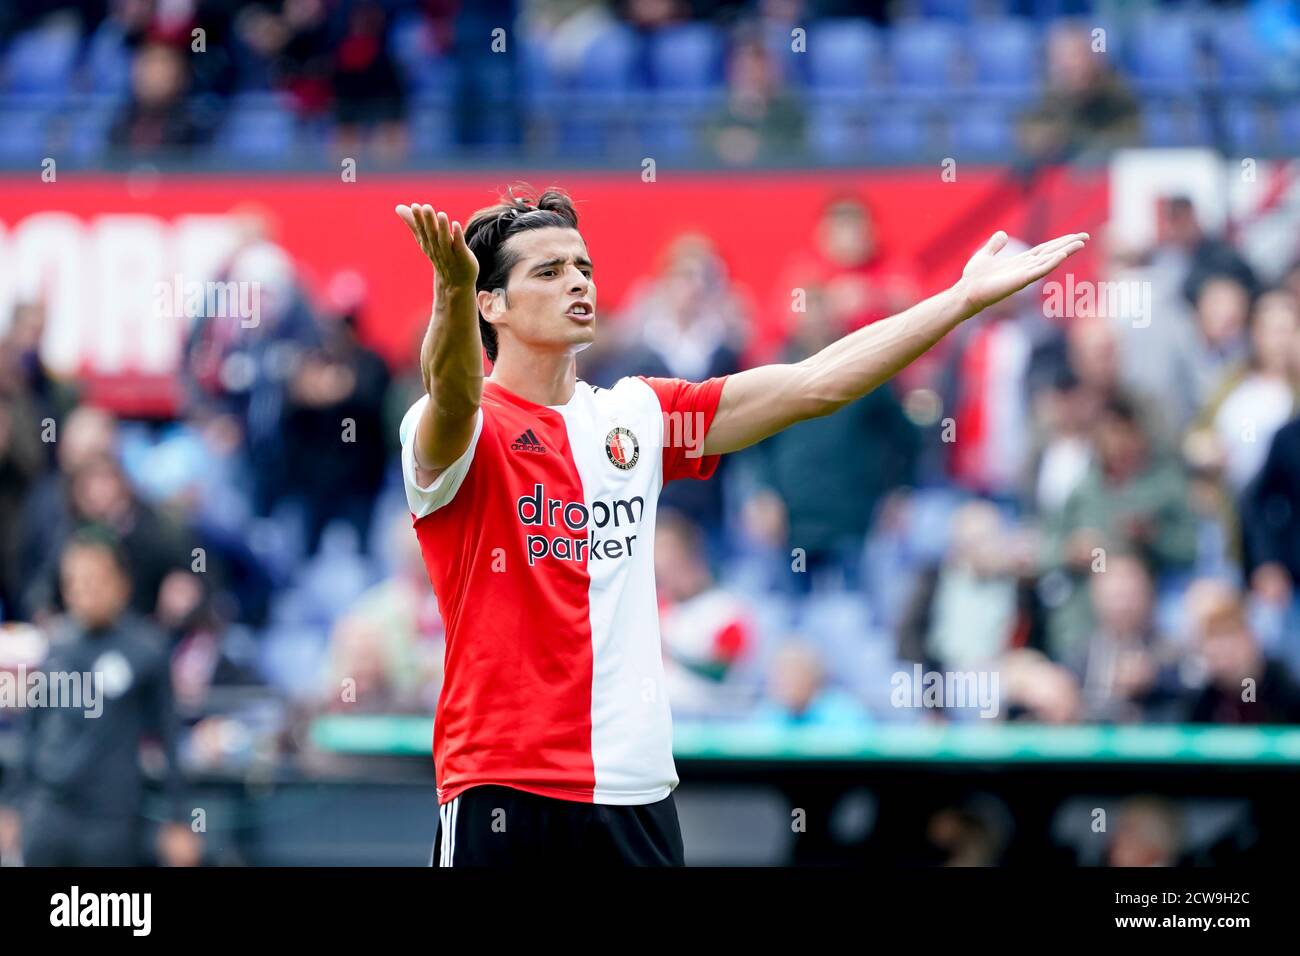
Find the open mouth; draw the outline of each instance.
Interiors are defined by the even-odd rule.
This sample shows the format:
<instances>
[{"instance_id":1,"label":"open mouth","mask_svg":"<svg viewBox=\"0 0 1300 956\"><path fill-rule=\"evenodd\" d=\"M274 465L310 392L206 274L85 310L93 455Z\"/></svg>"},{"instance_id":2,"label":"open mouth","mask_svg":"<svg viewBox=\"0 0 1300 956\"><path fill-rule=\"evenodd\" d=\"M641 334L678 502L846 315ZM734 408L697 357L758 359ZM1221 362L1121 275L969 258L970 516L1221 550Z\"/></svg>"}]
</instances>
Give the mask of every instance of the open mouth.
<instances>
[{"instance_id":1,"label":"open mouth","mask_svg":"<svg viewBox=\"0 0 1300 956\"><path fill-rule=\"evenodd\" d=\"M589 322L594 319L594 310L590 304L585 302L576 302L568 309L565 314L576 321Z\"/></svg>"}]
</instances>

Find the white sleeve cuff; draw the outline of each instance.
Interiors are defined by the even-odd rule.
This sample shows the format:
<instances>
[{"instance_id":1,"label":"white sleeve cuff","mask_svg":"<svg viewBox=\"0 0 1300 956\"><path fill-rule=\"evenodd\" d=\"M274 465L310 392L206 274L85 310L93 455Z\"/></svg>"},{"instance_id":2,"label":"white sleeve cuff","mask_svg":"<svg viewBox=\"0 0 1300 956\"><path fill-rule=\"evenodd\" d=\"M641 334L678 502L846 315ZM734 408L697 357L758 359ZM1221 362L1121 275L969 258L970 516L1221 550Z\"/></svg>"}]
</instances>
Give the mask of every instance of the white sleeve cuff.
<instances>
[{"instance_id":1,"label":"white sleeve cuff","mask_svg":"<svg viewBox=\"0 0 1300 956\"><path fill-rule=\"evenodd\" d=\"M415 430L414 423L406 432L402 445L402 467L405 490L409 509L416 518L423 517L450 502L458 491L471 465L483 425L483 411L481 407L477 411L474 430L469 443L462 455L446 468L430 483L424 487L420 486L416 478L417 468L414 455Z\"/></svg>"}]
</instances>

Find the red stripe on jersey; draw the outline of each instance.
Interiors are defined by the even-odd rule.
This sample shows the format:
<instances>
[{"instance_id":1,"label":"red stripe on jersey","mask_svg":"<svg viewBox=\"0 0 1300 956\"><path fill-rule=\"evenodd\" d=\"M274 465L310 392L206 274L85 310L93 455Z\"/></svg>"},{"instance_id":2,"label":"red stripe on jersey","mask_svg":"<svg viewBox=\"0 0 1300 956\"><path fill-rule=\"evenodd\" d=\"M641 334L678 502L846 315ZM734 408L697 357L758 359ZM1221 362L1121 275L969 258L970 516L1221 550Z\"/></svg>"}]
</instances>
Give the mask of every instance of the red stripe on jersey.
<instances>
[{"instance_id":1,"label":"red stripe on jersey","mask_svg":"<svg viewBox=\"0 0 1300 956\"><path fill-rule=\"evenodd\" d=\"M697 384L678 379L637 376L652 388L658 398L664 414L663 463L663 483L682 478L706 479L712 476L720 460L720 455L703 456L703 441L714 418L726 376L713 377Z\"/></svg>"}]
</instances>

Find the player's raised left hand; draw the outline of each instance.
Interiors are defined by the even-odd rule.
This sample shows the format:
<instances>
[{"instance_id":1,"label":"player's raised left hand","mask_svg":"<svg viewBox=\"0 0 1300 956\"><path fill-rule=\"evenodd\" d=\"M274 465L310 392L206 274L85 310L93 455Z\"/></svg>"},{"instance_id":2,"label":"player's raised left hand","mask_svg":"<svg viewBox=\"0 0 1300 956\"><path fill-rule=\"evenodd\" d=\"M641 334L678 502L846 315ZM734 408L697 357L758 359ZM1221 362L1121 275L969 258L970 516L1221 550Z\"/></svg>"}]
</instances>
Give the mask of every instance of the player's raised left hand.
<instances>
[{"instance_id":1,"label":"player's raised left hand","mask_svg":"<svg viewBox=\"0 0 1300 956\"><path fill-rule=\"evenodd\" d=\"M1053 239L1013 256L998 256L1008 240L1006 232L998 231L988 241L967 263L958 286L972 314L988 307L1044 277L1071 256L1083 248L1089 238L1087 233L1070 234Z\"/></svg>"}]
</instances>

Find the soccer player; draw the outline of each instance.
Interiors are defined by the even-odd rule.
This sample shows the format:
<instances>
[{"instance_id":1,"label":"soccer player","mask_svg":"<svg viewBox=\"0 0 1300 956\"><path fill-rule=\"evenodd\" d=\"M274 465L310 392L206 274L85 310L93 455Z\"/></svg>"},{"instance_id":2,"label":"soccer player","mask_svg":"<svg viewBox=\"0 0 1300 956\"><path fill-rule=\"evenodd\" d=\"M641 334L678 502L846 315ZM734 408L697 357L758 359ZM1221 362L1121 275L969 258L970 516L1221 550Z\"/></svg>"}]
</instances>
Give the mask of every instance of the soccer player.
<instances>
[{"instance_id":1,"label":"soccer player","mask_svg":"<svg viewBox=\"0 0 1300 956\"><path fill-rule=\"evenodd\" d=\"M700 382L633 376L603 390L576 379L575 356L595 339L597 318L593 265L570 198L557 188L539 194L509 189L498 204L478 210L464 227L426 204L396 207L435 269L434 308L420 355L425 392L401 422L402 468L409 509L446 628L445 678L435 717L433 747L440 817L431 862L442 866L595 864L684 865L683 845L672 793L677 784L656 614L653 550L657 496L668 480L710 477L723 454L743 449L801 420L828 415L877 387L971 316L1049 273L1085 245L1087 234L1064 235L1015 256L998 256L1008 237L997 231L970 260L955 285L899 314L853 332L800 363L768 365ZM494 366L485 378L483 349Z\"/></svg>"}]
</instances>

